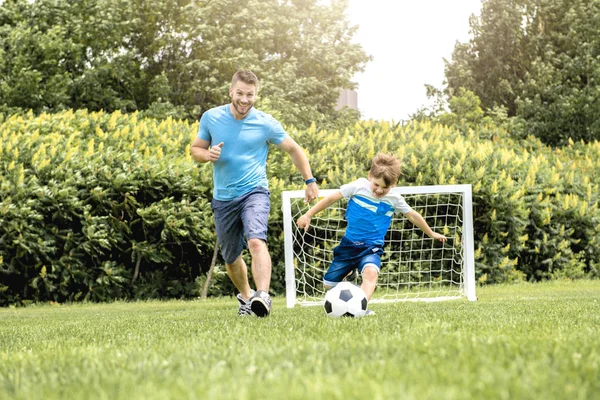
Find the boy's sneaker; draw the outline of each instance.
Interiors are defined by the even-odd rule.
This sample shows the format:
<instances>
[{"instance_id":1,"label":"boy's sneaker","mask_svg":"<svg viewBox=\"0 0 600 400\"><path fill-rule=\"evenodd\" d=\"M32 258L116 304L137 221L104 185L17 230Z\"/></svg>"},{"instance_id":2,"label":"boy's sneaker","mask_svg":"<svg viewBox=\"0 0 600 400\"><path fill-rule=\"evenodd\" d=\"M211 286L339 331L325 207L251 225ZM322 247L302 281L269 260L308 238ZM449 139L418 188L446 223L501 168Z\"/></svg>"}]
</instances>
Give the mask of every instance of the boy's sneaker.
<instances>
[{"instance_id":1,"label":"boy's sneaker","mask_svg":"<svg viewBox=\"0 0 600 400\"><path fill-rule=\"evenodd\" d=\"M366 310L366 312L365 316L372 316L377 314L372 310Z\"/></svg>"},{"instance_id":2,"label":"boy's sneaker","mask_svg":"<svg viewBox=\"0 0 600 400\"><path fill-rule=\"evenodd\" d=\"M251 311L258 317L265 317L269 316L271 309L271 299L268 293L260 290L258 290L255 294L250 300Z\"/></svg>"},{"instance_id":3,"label":"boy's sneaker","mask_svg":"<svg viewBox=\"0 0 600 400\"><path fill-rule=\"evenodd\" d=\"M238 316L255 315L252 311L250 303L250 298L247 302L242 297L240 292L236 296L237 299L239 303L239 304ZM251 294L252 297L255 293L253 290Z\"/></svg>"}]
</instances>

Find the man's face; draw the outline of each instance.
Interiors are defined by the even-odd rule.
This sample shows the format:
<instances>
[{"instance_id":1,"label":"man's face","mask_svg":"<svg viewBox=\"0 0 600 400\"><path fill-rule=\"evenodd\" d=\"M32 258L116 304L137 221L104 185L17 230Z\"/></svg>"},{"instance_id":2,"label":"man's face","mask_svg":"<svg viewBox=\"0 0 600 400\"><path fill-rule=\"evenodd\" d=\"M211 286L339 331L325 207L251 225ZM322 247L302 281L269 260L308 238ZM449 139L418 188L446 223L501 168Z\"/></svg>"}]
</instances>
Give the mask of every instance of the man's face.
<instances>
[{"instance_id":1,"label":"man's face","mask_svg":"<svg viewBox=\"0 0 600 400\"><path fill-rule=\"evenodd\" d=\"M236 119L243 119L250 111L256 99L257 91L256 85L248 84L238 80L233 86L229 88L229 93L231 98L232 110L231 108L232 113Z\"/></svg>"},{"instance_id":2,"label":"man's face","mask_svg":"<svg viewBox=\"0 0 600 400\"><path fill-rule=\"evenodd\" d=\"M387 186L383 178L375 178L369 175L370 187L373 194L376 198L382 197L388 194L392 187L396 186L394 185Z\"/></svg>"}]
</instances>

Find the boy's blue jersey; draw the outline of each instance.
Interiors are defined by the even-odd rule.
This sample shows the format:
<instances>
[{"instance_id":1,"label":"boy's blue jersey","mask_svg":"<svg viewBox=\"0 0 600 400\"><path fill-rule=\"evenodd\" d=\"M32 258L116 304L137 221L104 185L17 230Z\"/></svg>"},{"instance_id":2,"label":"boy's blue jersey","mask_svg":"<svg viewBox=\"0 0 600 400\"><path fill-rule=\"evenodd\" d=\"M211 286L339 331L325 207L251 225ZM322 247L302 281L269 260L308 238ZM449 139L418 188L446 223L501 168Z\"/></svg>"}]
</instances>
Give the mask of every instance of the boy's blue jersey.
<instances>
[{"instance_id":1,"label":"boy's blue jersey","mask_svg":"<svg viewBox=\"0 0 600 400\"><path fill-rule=\"evenodd\" d=\"M230 110L229 104L207 110L201 117L197 137L210 142L211 147L223 142L220 158L213 165L214 198L221 201L231 200L249 192L259 186L268 188L268 182L266 172L266 162L269 144L277 145L284 141L288 136L280 123L268 114L252 108L246 117L241 120L235 119Z\"/></svg>"},{"instance_id":2,"label":"boy's blue jersey","mask_svg":"<svg viewBox=\"0 0 600 400\"><path fill-rule=\"evenodd\" d=\"M340 190L343 196L348 199L348 204L346 210L347 227L345 237L351 241L374 245L383 246L386 233L390 226L394 213L401 213L405 214L411 211L412 209L400 194L391 191L385 196L378 198L374 196L370 188L370 183L368 179L361 178L353 182L341 186Z\"/></svg>"}]
</instances>

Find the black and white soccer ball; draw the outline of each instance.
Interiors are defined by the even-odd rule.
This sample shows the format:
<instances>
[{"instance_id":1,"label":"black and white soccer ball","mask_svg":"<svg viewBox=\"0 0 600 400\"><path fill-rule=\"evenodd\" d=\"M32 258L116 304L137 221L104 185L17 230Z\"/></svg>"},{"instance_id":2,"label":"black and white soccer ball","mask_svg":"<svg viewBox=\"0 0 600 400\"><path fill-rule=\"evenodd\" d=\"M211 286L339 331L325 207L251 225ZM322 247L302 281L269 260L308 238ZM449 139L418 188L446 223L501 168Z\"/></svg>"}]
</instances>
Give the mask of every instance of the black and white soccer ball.
<instances>
[{"instance_id":1,"label":"black and white soccer ball","mask_svg":"<svg viewBox=\"0 0 600 400\"><path fill-rule=\"evenodd\" d=\"M366 315L368 301L364 292L361 288L349 282L345 281L338 284L327 292L325 296L324 309L328 317L362 317Z\"/></svg>"}]
</instances>

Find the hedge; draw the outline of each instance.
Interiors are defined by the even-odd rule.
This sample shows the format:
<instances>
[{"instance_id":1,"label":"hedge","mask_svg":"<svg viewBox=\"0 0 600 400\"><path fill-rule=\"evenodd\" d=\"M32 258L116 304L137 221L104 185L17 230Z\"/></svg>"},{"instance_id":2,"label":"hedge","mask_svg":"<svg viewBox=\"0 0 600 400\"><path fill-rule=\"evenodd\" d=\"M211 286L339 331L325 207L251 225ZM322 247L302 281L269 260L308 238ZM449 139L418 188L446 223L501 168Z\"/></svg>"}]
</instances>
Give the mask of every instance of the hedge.
<instances>
[{"instance_id":1,"label":"hedge","mask_svg":"<svg viewBox=\"0 0 600 400\"><path fill-rule=\"evenodd\" d=\"M25 115L0 118L0 305L25 304L34 301L107 301L117 299L188 298L198 296L209 268L216 240L210 204L212 185L212 165L195 163L188 152L198 125L170 119L161 121L117 112L110 114L67 111L57 114ZM364 120L345 132L289 128L290 135L305 148L322 188L335 188L355 178L366 176L372 157L379 151L392 152L405 161L401 185L469 183L473 185L477 281L483 284L527 280L599 277L600 250L597 241L600 225L598 198L600 143L572 143L563 149L553 149L532 138L517 140L496 126L480 126L476 130L417 122L402 124ZM283 237L280 191L301 189L304 183L286 153L271 149L268 162L272 205L269 229L269 245L273 262L272 292L284 294ZM224 273L223 261L219 256L210 295L230 295L235 290Z\"/></svg>"}]
</instances>

